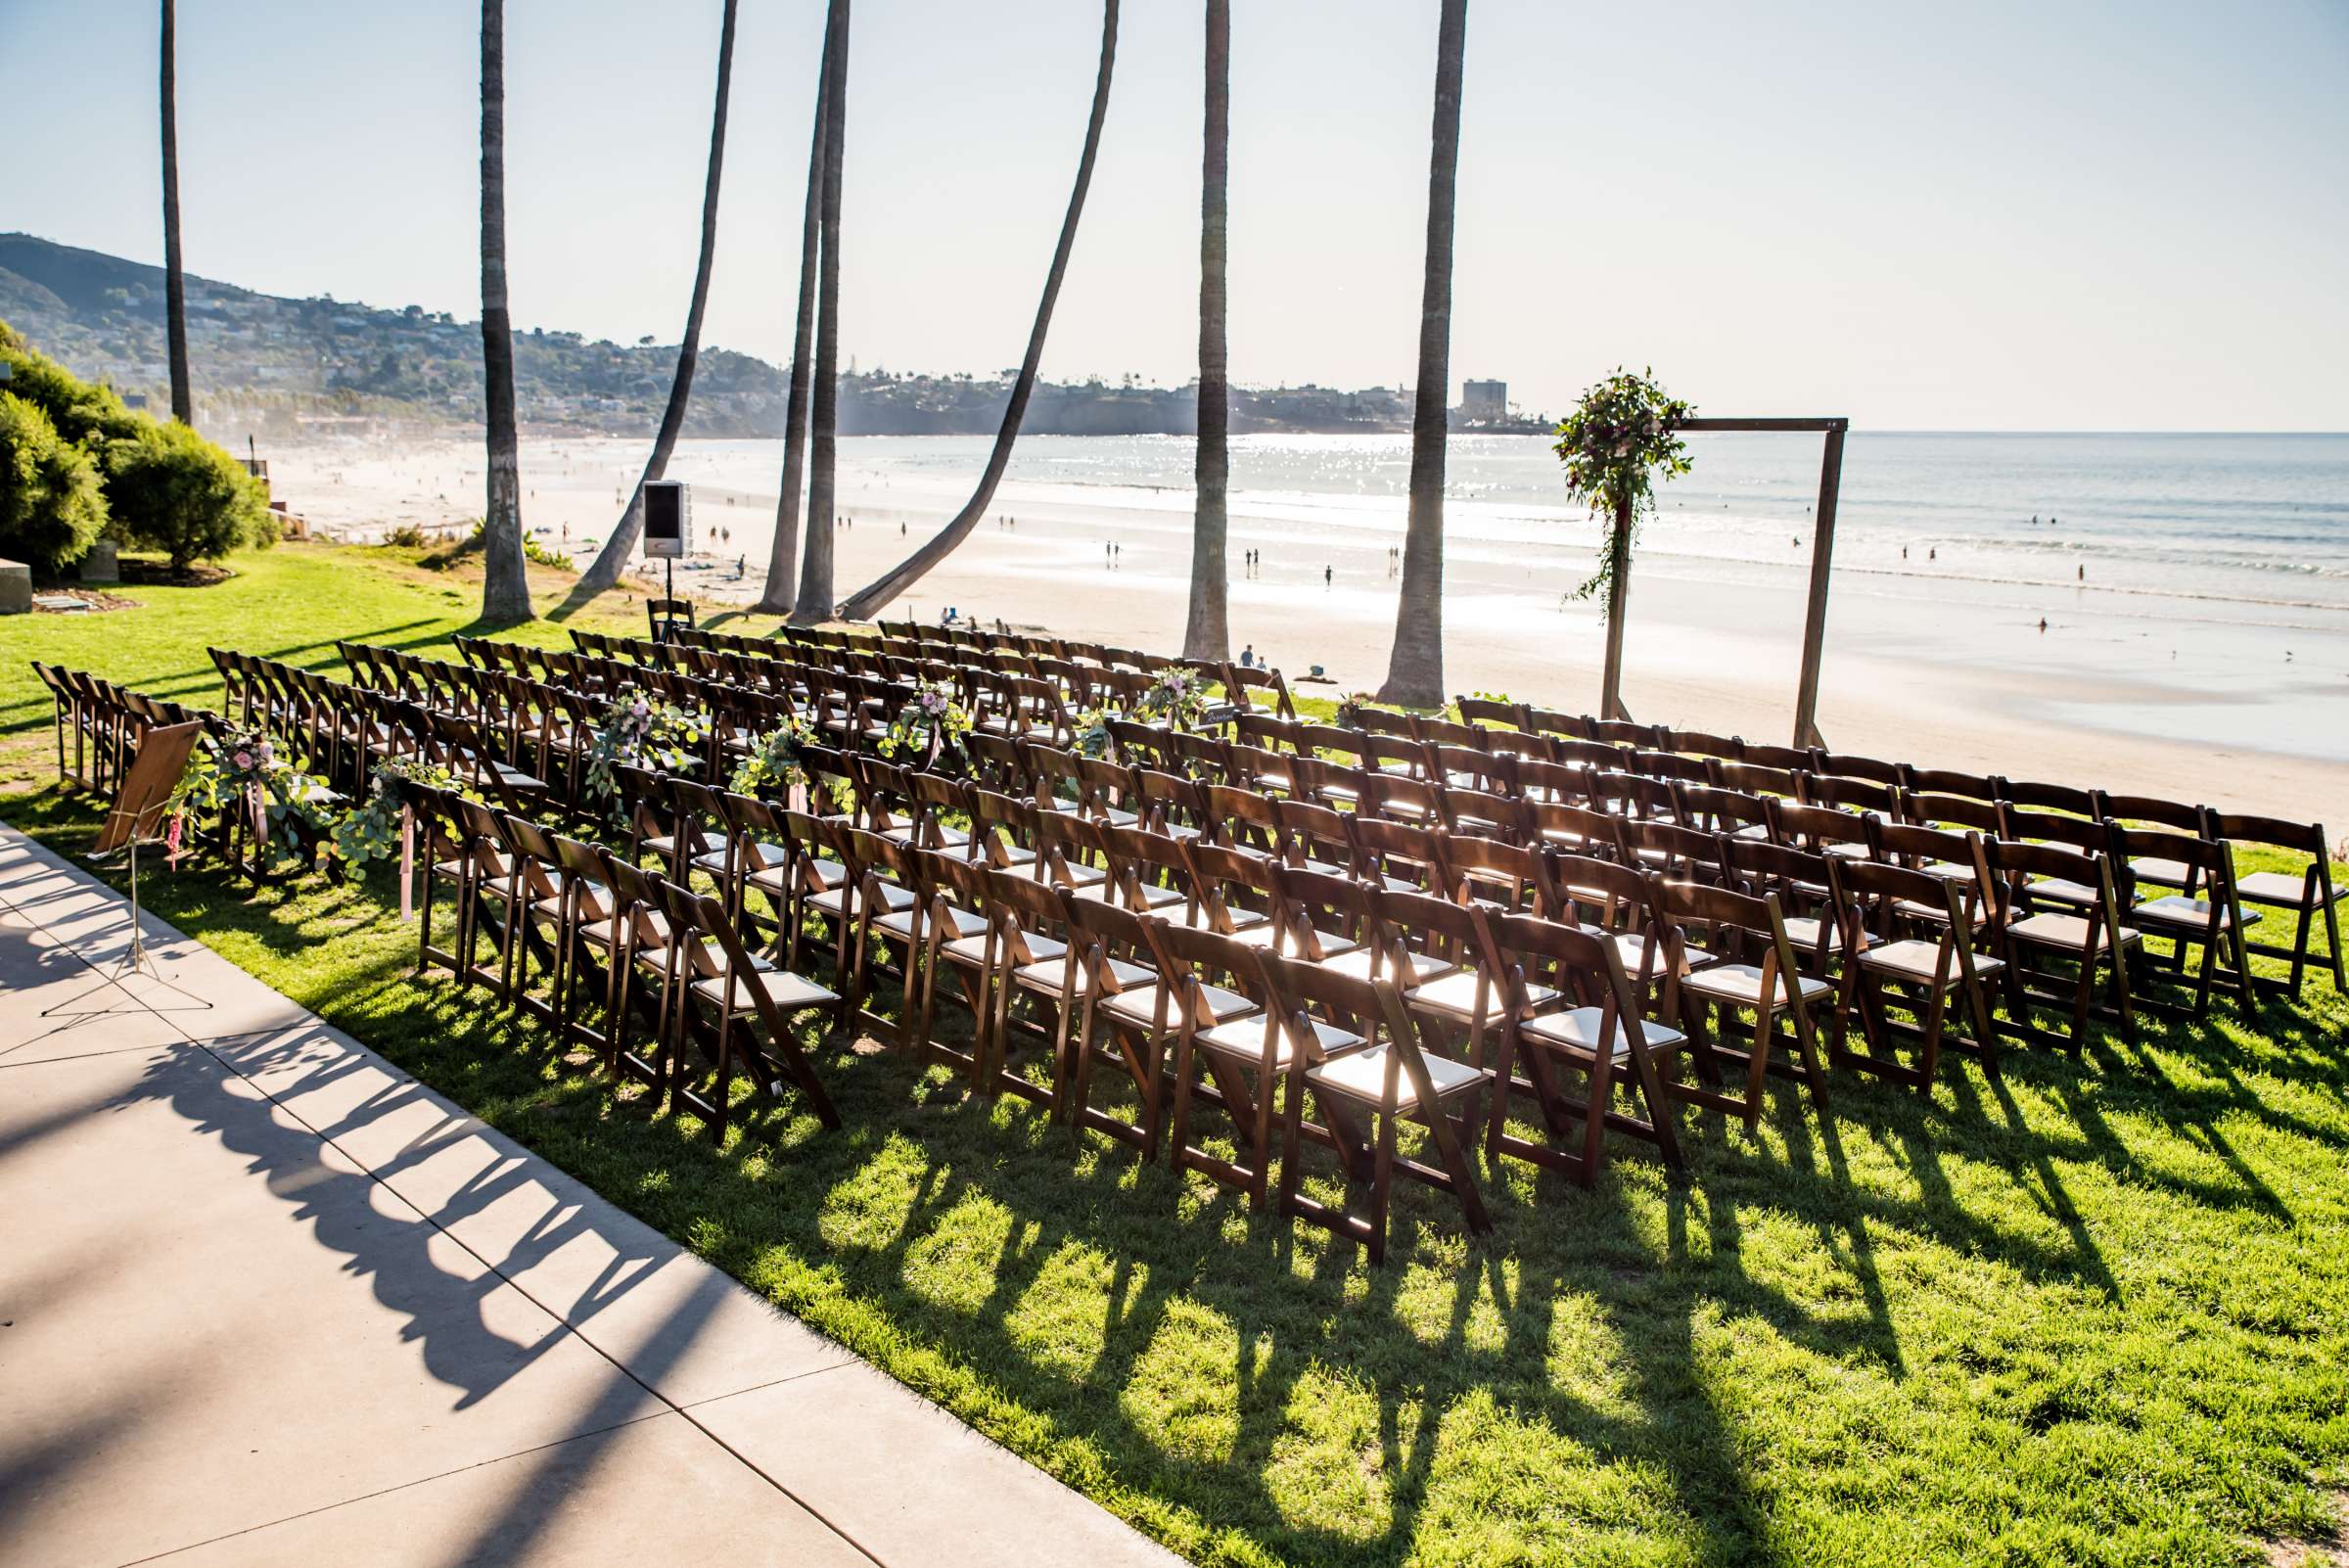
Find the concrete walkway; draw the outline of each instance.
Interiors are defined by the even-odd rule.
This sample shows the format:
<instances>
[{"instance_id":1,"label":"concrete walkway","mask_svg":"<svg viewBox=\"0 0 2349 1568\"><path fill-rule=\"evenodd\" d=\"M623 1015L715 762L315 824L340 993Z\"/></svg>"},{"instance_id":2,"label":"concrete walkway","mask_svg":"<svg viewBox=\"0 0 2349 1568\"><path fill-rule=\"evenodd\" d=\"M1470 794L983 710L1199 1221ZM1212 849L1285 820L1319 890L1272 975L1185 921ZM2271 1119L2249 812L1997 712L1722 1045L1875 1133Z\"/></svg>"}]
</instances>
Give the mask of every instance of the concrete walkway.
<instances>
[{"instance_id":1,"label":"concrete walkway","mask_svg":"<svg viewBox=\"0 0 2349 1568\"><path fill-rule=\"evenodd\" d=\"M824 1340L207 949L150 917L147 937L173 987L107 981L128 943L127 902L13 831L0 827L0 1562L29 1568L133 1564L1170 1564L1176 1560L1100 1509Z\"/></svg>"}]
</instances>

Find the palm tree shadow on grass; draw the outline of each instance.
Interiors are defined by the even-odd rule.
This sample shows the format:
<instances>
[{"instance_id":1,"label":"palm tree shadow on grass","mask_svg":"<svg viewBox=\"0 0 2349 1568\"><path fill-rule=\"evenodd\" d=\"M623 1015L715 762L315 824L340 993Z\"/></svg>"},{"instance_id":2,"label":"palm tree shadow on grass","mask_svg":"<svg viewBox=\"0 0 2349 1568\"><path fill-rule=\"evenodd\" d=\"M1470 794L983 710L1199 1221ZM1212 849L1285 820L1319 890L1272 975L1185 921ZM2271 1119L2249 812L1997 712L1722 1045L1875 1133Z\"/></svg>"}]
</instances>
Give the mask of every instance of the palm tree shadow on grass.
<instances>
[{"instance_id":1,"label":"palm tree shadow on grass","mask_svg":"<svg viewBox=\"0 0 2349 1568\"><path fill-rule=\"evenodd\" d=\"M2032 1277L2073 1277L2118 1298L2087 1222L2062 1188L2057 1161L2126 1159L2119 1136L2085 1091L2092 1066L2108 1081L2133 1065L2013 1052L2004 1078L1981 1081L1969 1067L1946 1098L1838 1077L1823 1119L1787 1086L1774 1086L1769 1130L1786 1152L1709 1118L1683 1116L1688 1175L1664 1183L1660 1250L1642 1242L1633 1195L1653 1165L1618 1146L1615 1165L1589 1193L1550 1174L1484 1177L1499 1234L1492 1242L1463 1242L1455 1206L1407 1184L1399 1193L1395 1256L1367 1270L1359 1251L1048 1121L1021 1102L966 1098L895 1052L856 1057L830 1040L815 1059L851 1126L844 1134L807 1135L790 1098L747 1109L734 1140L714 1150L687 1117L646 1116L568 1074L532 1034L471 1002L446 981L399 978L413 946L396 944L336 1006L355 1026L400 1037L387 1048L522 1140L602 1173L606 1191L742 1276L763 1276L776 1262L831 1278L810 1297L781 1302L815 1312L848 1304L852 1348L918 1347L911 1377L985 1425L1007 1406L1022 1450L1181 1543L1207 1544L1220 1533L1258 1553L1362 1563L1408 1557L1437 1512L1460 1505L1437 1483L1439 1438L1464 1402L1489 1400L1528 1433L1562 1438L1590 1455L1583 1463L1653 1471L1697 1557L1716 1562L1774 1561L1768 1503L1751 1483L1706 1324L1721 1315L1754 1320L1797 1347L1904 1373L1893 1304L1877 1276L1869 1224L2015 1262ZM1299 1399L1324 1400L1333 1374L1369 1399L1365 1453L1377 1504L1339 1527L1296 1514ZM1210 1314L1234 1349L1216 1373L1231 1403L1230 1439L1220 1453L1171 1429L1137 1393L1165 1370L1152 1360L1162 1335ZM1747 1271L1740 1205L1792 1214L1865 1301L1865 1313L1819 1309ZM1954 1195L1946 1155L2023 1159L2012 1164L2069 1234L2069 1248L2011 1233ZM1547 1372L1562 1312L1596 1313L1635 1407L1630 1414ZM1098 1259L1099 1317L1072 1354L1027 1314L1053 1307L1068 1268ZM1899 1152L1915 1195L1856 1183L1844 1149L1851 1138ZM244 923L290 957L316 939L274 911ZM828 1215L894 1204L873 1235L842 1234ZM2226 1042L2200 1034L2153 1036L2165 1048L2222 1054ZM1427 1277L1450 1272L1450 1313L1428 1315ZM2027 1084L2069 1115L2027 1113L2011 1085ZM984 1289L940 1290L959 1267L985 1275ZM1103 1104L1129 1108L1131 1090L1105 1074ZM1498 1344L1474 1327L1489 1309L1501 1324ZM886 1338L854 1344L858 1315ZM1328 1160L1312 1156L1317 1183L1334 1185ZM2221 1103L2249 1094L2227 1075Z\"/></svg>"}]
</instances>

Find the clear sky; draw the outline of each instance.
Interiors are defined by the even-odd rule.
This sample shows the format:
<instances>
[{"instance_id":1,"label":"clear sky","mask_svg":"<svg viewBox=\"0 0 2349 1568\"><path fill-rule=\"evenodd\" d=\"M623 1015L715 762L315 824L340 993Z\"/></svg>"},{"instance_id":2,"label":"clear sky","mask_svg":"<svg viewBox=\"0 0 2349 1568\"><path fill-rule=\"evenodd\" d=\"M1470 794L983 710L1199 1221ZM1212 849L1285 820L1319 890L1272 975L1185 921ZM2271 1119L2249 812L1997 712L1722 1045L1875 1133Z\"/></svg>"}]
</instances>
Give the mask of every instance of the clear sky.
<instances>
[{"instance_id":1,"label":"clear sky","mask_svg":"<svg viewBox=\"0 0 2349 1568\"><path fill-rule=\"evenodd\" d=\"M1874 428L2349 430L2349 6L2323 0L1637 5L1471 0L1459 199L1452 378L1504 377L1520 404L1555 410L1619 362L1649 366L1711 414L1846 413ZM187 266L262 291L477 314L477 7L465 1L180 0L179 89ZM1092 0L860 0L855 9L844 219L844 345L866 367L986 372L1017 363L1082 140L1100 24ZM1395 385L1412 378L1424 217L1436 0L1236 0L1234 24L1230 340L1237 380ZM675 341L692 277L719 8L715 0L509 0L510 240L516 323ZM1193 0L1128 0L1105 145L1044 369L1183 382L1194 372L1202 7ZM153 5L100 0L0 0L0 227L160 261ZM715 283L705 341L781 360L788 355L821 0L744 0Z\"/></svg>"}]
</instances>

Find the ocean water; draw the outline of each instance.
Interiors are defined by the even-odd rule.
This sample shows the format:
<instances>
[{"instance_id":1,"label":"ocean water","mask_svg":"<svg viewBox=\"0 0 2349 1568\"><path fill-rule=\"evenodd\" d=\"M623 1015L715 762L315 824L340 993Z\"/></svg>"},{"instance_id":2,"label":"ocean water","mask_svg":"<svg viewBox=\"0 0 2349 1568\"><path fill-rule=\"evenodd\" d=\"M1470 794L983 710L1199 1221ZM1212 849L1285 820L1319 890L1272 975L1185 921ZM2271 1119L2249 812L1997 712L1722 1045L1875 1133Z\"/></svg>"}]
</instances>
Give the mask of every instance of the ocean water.
<instances>
[{"instance_id":1,"label":"ocean water","mask_svg":"<svg viewBox=\"0 0 2349 1568\"><path fill-rule=\"evenodd\" d=\"M1993 435L1860 432L1846 445L1834 550L1826 692L1904 689L1927 702L1959 691L1975 711L2207 747L2349 763L2349 435ZM1758 434L1691 436L1692 473L1662 487L1634 563L1632 676L1700 674L1720 658L1768 689L1793 689L1813 542L1822 437ZM1232 440L1230 552L1261 551L1262 566L1234 594L1258 615L1299 591L1351 626L1346 642L1304 650L1334 669L1376 668L1393 616L1396 560L1406 523L1407 436L1251 436ZM1114 541L1122 584L1150 584L1176 607L1186 580L1194 500L1189 438L1035 438L1021 440L990 511L1021 522L1010 533L982 526L958 554L963 600L985 599L990 573L1083 592ZM1525 653L1595 637L1592 608L1570 597L1594 565L1604 529L1563 495L1557 460L1542 437L1469 436L1451 441L1446 523L1447 622ZM843 590L924 537L963 503L989 453L984 437L844 438L839 450L843 512L855 520ZM781 451L775 440L683 441L668 472L703 490L702 520L730 533L692 569L714 586L766 556ZM524 446L542 519L557 487L575 487L587 528L567 542L590 543L642 462L641 442L576 438Z\"/></svg>"},{"instance_id":2,"label":"ocean water","mask_svg":"<svg viewBox=\"0 0 2349 1568\"><path fill-rule=\"evenodd\" d=\"M2104 590L2153 595L2244 621L2288 623L2311 611L2349 612L2349 435L1992 435L1856 432L1846 441L1835 544L1837 572L2067 587L2084 579ZM1657 515L1641 535L1641 552L1777 568L1808 557L1819 488L1821 437L1769 434L1692 436L1693 472L1660 488ZM1233 510L1293 529L1300 540L1352 532L1400 532L1410 450L1404 436L1249 436L1232 440ZM1541 437L1454 437L1448 460L1447 536L1462 547L1594 546L1599 528L1562 495L1558 461ZM1029 438L1015 450L1004 500L1062 488L1118 508L1189 514L1193 447L1188 438ZM913 490L967 488L987 444L976 438L844 440L843 468Z\"/></svg>"}]
</instances>

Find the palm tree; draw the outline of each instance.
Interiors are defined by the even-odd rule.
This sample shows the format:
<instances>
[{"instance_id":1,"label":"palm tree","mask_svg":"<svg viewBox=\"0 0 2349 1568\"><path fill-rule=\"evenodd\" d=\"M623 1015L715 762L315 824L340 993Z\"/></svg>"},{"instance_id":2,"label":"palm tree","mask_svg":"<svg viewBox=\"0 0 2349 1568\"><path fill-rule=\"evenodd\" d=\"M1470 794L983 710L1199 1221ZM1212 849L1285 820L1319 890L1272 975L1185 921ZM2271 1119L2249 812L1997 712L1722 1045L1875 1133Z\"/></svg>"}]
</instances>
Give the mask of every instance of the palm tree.
<instances>
[{"instance_id":1,"label":"palm tree","mask_svg":"<svg viewBox=\"0 0 2349 1568\"><path fill-rule=\"evenodd\" d=\"M506 266L504 181L503 0L483 0L481 31L481 273L486 430L484 619L494 623L530 620L532 613L523 550L513 358Z\"/></svg>"},{"instance_id":2,"label":"palm tree","mask_svg":"<svg viewBox=\"0 0 2349 1568\"><path fill-rule=\"evenodd\" d=\"M849 0L834 0L828 27L823 140L823 183L818 226L817 323L811 392L807 517L803 566L791 621L811 625L829 619L832 607L835 513L839 326L839 236L845 145L845 113L851 20Z\"/></svg>"},{"instance_id":3,"label":"palm tree","mask_svg":"<svg viewBox=\"0 0 2349 1568\"><path fill-rule=\"evenodd\" d=\"M1443 0L1439 30L1424 282L1407 520L1397 625L1388 674L1378 699L1413 707L1439 707L1445 700L1442 640L1443 511L1448 427L1449 355L1455 191L1463 68L1466 0Z\"/></svg>"},{"instance_id":4,"label":"palm tree","mask_svg":"<svg viewBox=\"0 0 2349 1568\"><path fill-rule=\"evenodd\" d=\"M173 418L184 424L193 424L178 186L178 155L176 133L175 42L175 0L161 0L160 101L162 175L162 210L164 234L166 315L171 409Z\"/></svg>"},{"instance_id":5,"label":"palm tree","mask_svg":"<svg viewBox=\"0 0 2349 1568\"><path fill-rule=\"evenodd\" d=\"M1119 0L1104 0L1104 19L1095 88L1080 164L1025 356L986 469L972 497L948 524L911 556L842 604L842 616L863 620L885 607L951 552L976 528L1002 477L1034 389L1054 307L1070 256L1096 158L1112 80L1119 20Z\"/></svg>"},{"instance_id":6,"label":"palm tree","mask_svg":"<svg viewBox=\"0 0 2349 1568\"><path fill-rule=\"evenodd\" d=\"M644 485L664 476L684 419L698 358L698 346L714 260L738 0L724 0L710 154L708 162L697 271L671 389L650 459L617 528L580 580L580 589L593 593L613 586L634 548L642 529Z\"/></svg>"},{"instance_id":7,"label":"palm tree","mask_svg":"<svg viewBox=\"0 0 2349 1568\"><path fill-rule=\"evenodd\" d=\"M803 242L794 350L787 402L781 491L765 587L757 609L760 613L781 615L790 612L794 600L810 382L809 356L815 308L820 229L829 110L829 66L833 28L847 0L834 0L828 18L817 90L803 222Z\"/></svg>"},{"instance_id":8,"label":"palm tree","mask_svg":"<svg viewBox=\"0 0 2349 1568\"><path fill-rule=\"evenodd\" d=\"M1196 503L1194 541L1184 656L1189 659L1221 661L1229 657L1226 588L1228 382L1226 332L1226 240L1229 99L1229 0L1207 0L1197 430L1195 468Z\"/></svg>"}]
</instances>

